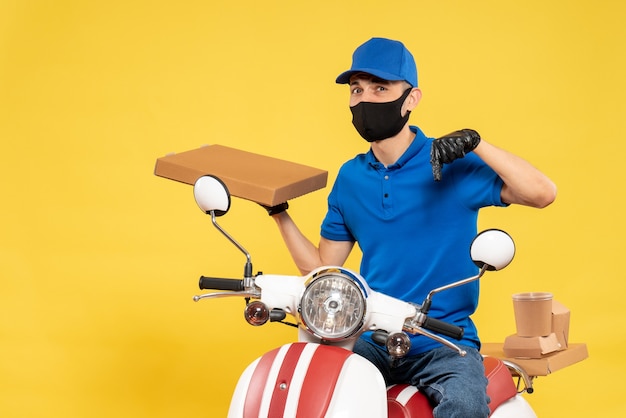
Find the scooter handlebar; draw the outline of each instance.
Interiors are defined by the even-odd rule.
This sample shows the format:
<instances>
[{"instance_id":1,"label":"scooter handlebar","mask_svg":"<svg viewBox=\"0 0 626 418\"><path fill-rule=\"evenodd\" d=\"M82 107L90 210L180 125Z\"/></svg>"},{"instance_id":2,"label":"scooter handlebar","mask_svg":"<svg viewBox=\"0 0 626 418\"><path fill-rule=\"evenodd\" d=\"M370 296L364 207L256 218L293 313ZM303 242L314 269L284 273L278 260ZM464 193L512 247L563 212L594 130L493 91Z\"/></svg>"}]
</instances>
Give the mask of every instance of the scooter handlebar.
<instances>
[{"instance_id":1,"label":"scooter handlebar","mask_svg":"<svg viewBox=\"0 0 626 418\"><path fill-rule=\"evenodd\" d=\"M456 326L440 320L427 316L424 321L422 327L430 331L453 338L458 340L462 339L464 333L464 329L460 327Z\"/></svg>"},{"instance_id":2,"label":"scooter handlebar","mask_svg":"<svg viewBox=\"0 0 626 418\"><path fill-rule=\"evenodd\" d=\"M208 289L220 290L229 291L244 291L244 285L242 280L210 277L201 276L199 280L199 287L201 290Z\"/></svg>"}]
</instances>

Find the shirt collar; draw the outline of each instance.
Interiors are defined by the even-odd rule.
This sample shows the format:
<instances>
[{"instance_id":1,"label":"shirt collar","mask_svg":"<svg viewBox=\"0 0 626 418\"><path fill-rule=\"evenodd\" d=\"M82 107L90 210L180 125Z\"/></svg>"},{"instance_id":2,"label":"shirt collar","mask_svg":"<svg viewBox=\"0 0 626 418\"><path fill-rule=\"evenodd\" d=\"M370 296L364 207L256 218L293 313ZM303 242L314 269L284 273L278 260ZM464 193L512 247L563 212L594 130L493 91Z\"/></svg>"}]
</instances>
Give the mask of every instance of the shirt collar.
<instances>
[{"instance_id":1,"label":"shirt collar","mask_svg":"<svg viewBox=\"0 0 626 418\"><path fill-rule=\"evenodd\" d=\"M418 126L410 126L411 131L415 133L415 137L407 149L396 162L388 167L388 169L393 169L400 168L409 161L422 150L428 139ZM376 158L370 146L370 149L367 154L367 159L370 165L377 167L382 165Z\"/></svg>"}]
</instances>

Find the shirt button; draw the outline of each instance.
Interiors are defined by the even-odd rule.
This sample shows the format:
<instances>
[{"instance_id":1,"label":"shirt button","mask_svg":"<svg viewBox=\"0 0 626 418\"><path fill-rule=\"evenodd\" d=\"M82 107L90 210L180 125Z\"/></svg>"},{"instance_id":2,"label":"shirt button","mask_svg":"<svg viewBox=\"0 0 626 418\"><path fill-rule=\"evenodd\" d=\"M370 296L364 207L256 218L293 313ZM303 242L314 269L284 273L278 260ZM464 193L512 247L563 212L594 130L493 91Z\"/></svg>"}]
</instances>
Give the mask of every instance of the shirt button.
<instances>
[{"instance_id":1,"label":"shirt button","mask_svg":"<svg viewBox=\"0 0 626 418\"><path fill-rule=\"evenodd\" d=\"M384 179L387 180L389 180L389 176L387 175L385 175Z\"/></svg>"}]
</instances>

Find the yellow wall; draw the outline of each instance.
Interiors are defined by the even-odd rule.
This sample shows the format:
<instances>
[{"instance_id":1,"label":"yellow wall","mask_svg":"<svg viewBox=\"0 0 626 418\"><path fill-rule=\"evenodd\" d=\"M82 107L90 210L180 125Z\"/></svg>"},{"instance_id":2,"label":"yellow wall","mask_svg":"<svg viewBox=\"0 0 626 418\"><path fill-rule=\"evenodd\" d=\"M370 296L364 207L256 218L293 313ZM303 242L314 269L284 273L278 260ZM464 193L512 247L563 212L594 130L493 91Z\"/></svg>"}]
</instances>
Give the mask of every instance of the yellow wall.
<instances>
[{"instance_id":1,"label":"yellow wall","mask_svg":"<svg viewBox=\"0 0 626 418\"><path fill-rule=\"evenodd\" d=\"M333 78L349 66L352 49L373 35L402 39L416 55L424 97L411 119L433 137L464 126L476 129L488 140L527 158L553 178L560 188L557 203L542 211L519 207L485 210L480 226L505 228L515 237L519 253L509 269L484 280L480 311L476 315L484 341L497 341L514 332L510 295L515 292L548 290L572 310L571 340L588 343L590 359L536 382L536 393L528 398L540 416L624 416L626 404L611 380L626 373L624 358L624 276L620 264L626 230L623 213L623 157L625 153L624 54L626 6L620 1L525 2L479 1L315 1L159 1L1 0L0 5L0 392L1 417L223 417L236 379L245 364L269 348L292 339L294 331L276 325L253 329L241 320L241 300L193 304L199 274L239 277L245 259L222 239L196 207L189 186L153 176L155 158L213 142L327 169L332 181L341 162L368 148L351 127L345 86L336 86ZM272 221L254 204L237 198L222 224L252 252L256 269L274 273L296 274ZM316 240L328 189L292 201L292 214L310 237Z\"/></svg>"}]
</instances>

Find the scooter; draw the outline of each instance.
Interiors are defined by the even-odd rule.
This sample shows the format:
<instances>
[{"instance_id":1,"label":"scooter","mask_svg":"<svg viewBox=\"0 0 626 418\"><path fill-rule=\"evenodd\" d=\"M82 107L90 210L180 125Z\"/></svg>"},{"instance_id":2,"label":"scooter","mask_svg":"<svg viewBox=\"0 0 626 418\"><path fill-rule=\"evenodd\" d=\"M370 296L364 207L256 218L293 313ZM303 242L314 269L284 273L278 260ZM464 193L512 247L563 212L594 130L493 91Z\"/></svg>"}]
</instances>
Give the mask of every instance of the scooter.
<instances>
[{"instance_id":1,"label":"scooter","mask_svg":"<svg viewBox=\"0 0 626 418\"><path fill-rule=\"evenodd\" d=\"M440 292L478 280L488 271L501 270L512 261L515 251L514 242L506 232L495 229L484 230L474 238L469 252L480 273L476 275L432 290L421 304L403 301L372 290L360 274L339 266L323 266L302 277L295 276L260 274L254 275L250 253L218 224L216 218L227 214L231 204L231 196L225 184L218 177L207 175L199 178L194 185L194 197L201 210L210 216L214 227L246 256L243 279L235 279L200 276L199 288L219 291L194 296L194 301L227 297L243 297L246 302L244 316L249 325L258 326L271 322L284 323L298 328L298 342L284 345L264 354L247 367L237 382L228 412L228 418L269 417L336 417L417 418L432 417L432 407L426 397L414 386L403 384L386 387L383 377L374 365L351 351L356 341L365 331L373 331L373 339L386 348L392 358L401 358L409 352L411 342L407 334L420 334L437 341L464 356L466 352L450 340L462 338L463 329L427 315L435 297ZM531 378L518 365L492 357L484 357L484 365L489 382L487 390L490 401L491 417L537 417L521 393L533 391ZM287 316L294 319L287 323Z\"/></svg>"}]
</instances>

